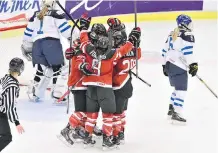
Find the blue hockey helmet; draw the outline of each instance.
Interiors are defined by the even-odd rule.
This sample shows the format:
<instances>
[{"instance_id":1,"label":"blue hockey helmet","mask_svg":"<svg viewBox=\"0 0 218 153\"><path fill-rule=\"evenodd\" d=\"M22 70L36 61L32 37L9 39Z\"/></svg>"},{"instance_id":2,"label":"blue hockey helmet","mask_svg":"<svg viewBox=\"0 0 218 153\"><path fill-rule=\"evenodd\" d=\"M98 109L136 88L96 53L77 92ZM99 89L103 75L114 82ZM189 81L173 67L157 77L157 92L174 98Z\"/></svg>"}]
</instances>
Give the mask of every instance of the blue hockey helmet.
<instances>
[{"instance_id":1,"label":"blue hockey helmet","mask_svg":"<svg viewBox=\"0 0 218 153\"><path fill-rule=\"evenodd\" d=\"M191 17L190 17L187 15L182 14L178 16L176 20L177 24L179 28L182 28L186 30L192 31L193 29L192 21Z\"/></svg>"}]
</instances>

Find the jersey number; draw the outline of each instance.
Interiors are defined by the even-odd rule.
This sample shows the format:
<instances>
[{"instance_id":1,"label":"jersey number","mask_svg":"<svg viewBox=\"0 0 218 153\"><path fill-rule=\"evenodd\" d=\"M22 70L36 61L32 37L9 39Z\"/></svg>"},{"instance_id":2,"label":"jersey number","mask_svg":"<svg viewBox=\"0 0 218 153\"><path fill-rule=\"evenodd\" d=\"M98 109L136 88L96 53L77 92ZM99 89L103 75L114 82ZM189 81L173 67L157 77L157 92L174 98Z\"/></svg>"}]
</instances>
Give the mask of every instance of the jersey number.
<instances>
[{"instance_id":1,"label":"jersey number","mask_svg":"<svg viewBox=\"0 0 218 153\"><path fill-rule=\"evenodd\" d=\"M93 59L92 63L92 67L94 71L94 74L92 75L100 76L100 75L101 61L97 60L98 59Z\"/></svg>"},{"instance_id":2,"label":"jersey number","mask_svg":"<svg viewBox=\"0 0 218 153\"><path fill-rule=\"evenodd\" d=\"M136 60L134 59L130 59L132 60L124 60L122 64L127 67L125 68L127 69L123 69L119 74L119 75L123 75L127 73L136 66Z\"/></svg>"},{"instance_id":3,"label":"jersey number","mask_svg":"<svg viewBox=\"0 0 218 153\"><path fill-rule=\"evenodd\" d=\"M43 29L43 22L44 21L40 20L40 28L38 32L37 30L37 34L43 34L42 27Z\"/></svg>"}]
</instances>

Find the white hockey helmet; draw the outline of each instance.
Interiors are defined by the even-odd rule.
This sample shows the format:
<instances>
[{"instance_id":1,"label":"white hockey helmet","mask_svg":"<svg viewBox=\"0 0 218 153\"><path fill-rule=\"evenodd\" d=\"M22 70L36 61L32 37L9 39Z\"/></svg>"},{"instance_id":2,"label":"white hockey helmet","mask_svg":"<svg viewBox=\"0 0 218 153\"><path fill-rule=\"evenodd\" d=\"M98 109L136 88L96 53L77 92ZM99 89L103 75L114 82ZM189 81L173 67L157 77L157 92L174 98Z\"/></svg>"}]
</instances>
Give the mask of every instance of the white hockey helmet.
<instances>
[{"instance_id":1,"label":"white hockey helmet","mask_svg":"<svg viewBox=\"0 0 218 153\"><path fill-rule=\"evenodd\" d=\"M56 5L56 0L42 0L42 6L46 6L52 9L55 9Z\"/></svg>"}]
</instances>

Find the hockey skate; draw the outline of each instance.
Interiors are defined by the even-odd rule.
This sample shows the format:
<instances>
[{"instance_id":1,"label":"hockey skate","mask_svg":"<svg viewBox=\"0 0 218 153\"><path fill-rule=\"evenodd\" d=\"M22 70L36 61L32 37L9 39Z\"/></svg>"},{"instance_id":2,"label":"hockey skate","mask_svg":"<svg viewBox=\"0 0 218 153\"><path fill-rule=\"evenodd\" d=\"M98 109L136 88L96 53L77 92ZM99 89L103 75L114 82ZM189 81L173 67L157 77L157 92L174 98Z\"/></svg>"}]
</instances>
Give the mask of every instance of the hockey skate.
<instances>
[{"instance_id":1,"label":"hockey skate","mask_svg":"<svg viewBox=\"0 0 218 153\"><path fill-rule=\"evenodd\" d=\"M169 109L167 114L168 116L168 120L170 120L174 111L174 108L172 104L169 104Z\"/></svg>"},{"instance_id":2,"label":"hockey skate","mask_svg":"<svg viewBox=\"0 0 218 153\"><path fill-rule=\"evenodd\" d=\"M66 146L71 147L74 143L74 142L70 136L71 134L72 136L72 132L73 133L69 124L68 123L67 127L66 127L62 130L61 131L60 135L57 135L57 138L63 142Z\"/></svg>"},{"instance_id":3,"label":"hockey skate","mask_svg":"<svg viewBox=\"0 0 218 153\"><path fill-rule=\"evenodd\" d=\"M120 132L119 131L118 137L120 144L125 144L125 140L124 137L125 139L124 130Z\"/></svg>"},{"instance_id":4,"label":"hockey skate","mask_svg":"<svg viewBox=\"0 0 218 153\"><path fill-rule=\"evenodd\" d=\"M104 134L103 135L103 141L102 145L103 149L102 147L103 151L110 150L118 148L118 146L114 143L113 138L113 136L108 136Z\"/></svg>"},{"instance_id":5,"label":"hockey skate","mask_svg":"<svg viewBox=\"0 0 218 153\"><path fill-rule=\"evenodd\" d=\"M86 131L85 130L84 137L85 135L83 143L84 145L84 149L85 149L89 147L93 147L96 142L97 141L93 140L91 135Z\"/></svg>"},{"instance_id":6,"label":"hockey skate","mask_svg":"<svg viewBox=\"0 0 218 153\"><path fill-rule=\"evenodd\" d=\"M102 135L102 130L99 128L98 127L96 124L94 127L93 133L95 137L101 139L99 138L103 138L101 137Z\"/></svg>"},{"instance_id":7,"label":"hockey skate","mask_svg":"<svg viewBox=\"0 0 218 153\"><path fill-rule=\"evenodd\" d=\"M71 137L72 135L72 137L74 140L74 142L79 143L83 142L83 141L85 137L83 130L83 129L80 128L82 127L78 127L72 130L73 131Z\"/></svg>"},{"instance_id":8,"label":"hockey skate","mask_svg":"<svg viewBox=\"0 0 218 153\"><path fill-rule=\"evenodd\" d=\"M186 125L186 119L182 118L180 114L174 111L171 118L172 124L179 125Z\"/></svg>"}]
</instances>

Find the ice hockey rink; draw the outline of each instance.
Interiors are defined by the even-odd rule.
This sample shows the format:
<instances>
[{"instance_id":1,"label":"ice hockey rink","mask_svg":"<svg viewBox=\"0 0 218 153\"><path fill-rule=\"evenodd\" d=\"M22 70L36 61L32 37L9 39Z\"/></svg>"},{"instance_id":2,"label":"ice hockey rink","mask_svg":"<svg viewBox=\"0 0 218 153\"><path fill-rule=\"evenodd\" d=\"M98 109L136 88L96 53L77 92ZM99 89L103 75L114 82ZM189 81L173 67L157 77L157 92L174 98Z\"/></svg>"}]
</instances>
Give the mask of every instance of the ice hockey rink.
<instances>
[{"instance_id":1,"label":"ice hockey rink","mask_svg":"<svg viewBox=\"0 0 218 153\"><path fill-rule=\"evenodd\" d=\"M138 23L142 30L141 46L143 53L142 58L139 62L139 76L148 82L153 86L149 87L140 81L133 77L134 94L130 100L127 114L126 145L121 145L119 150L113 150L112 153L207 153L217 153L218 149L217 132L218 128L217 124L218 100L205 87L197 78L189 78L189 86L187 95L184 105L184 115L187 119L187 126L172 125L167 119L167 113L170 96L173 90L169 84L168 78L163 75L160 60L162 47L170 31L174 29L177 24L173 21L164 22L156 21L154 22L142 22ZM91 148L84 149L82 144L76 144L70 148L63 144L56 136L60 131L67 124L69 115L66 114L66 106L56 106L52 104L49 91L47 94L47 98L44 102L38 103L34 103L30 102L26 94L26 87L21 87L20 97L17 104L20 121L26 132L22 135L18 135L14 125L11 124L13 138L13 142L1 153L78 153L98 153L102 152L101 145L101 139L97 139L97 144ZM217 43L217 20L194 20L194 33L196 41L194 52L195 57L199 65L198 75L202 77L206 82L216 93L218 92L217 83L218 74L217 59L217 54L218 50ZM16 56L23 58L20 49L22 38L20 35L19 37L9 38L1 40L1 50L5 52L0 57L1 71L1 77L7 72L9 60ZM25 69L21 81L27 82L32 78L34 71L30 62L25 61ZM134 27L133 23L127 23L126 25L128 32ZM73 111L73 102L71 96L71 105L70 110ZM98 123L101 127L101 118L99 118ZM64 48L68 47L65 41Z\"/></svg>"}]
</instances>

